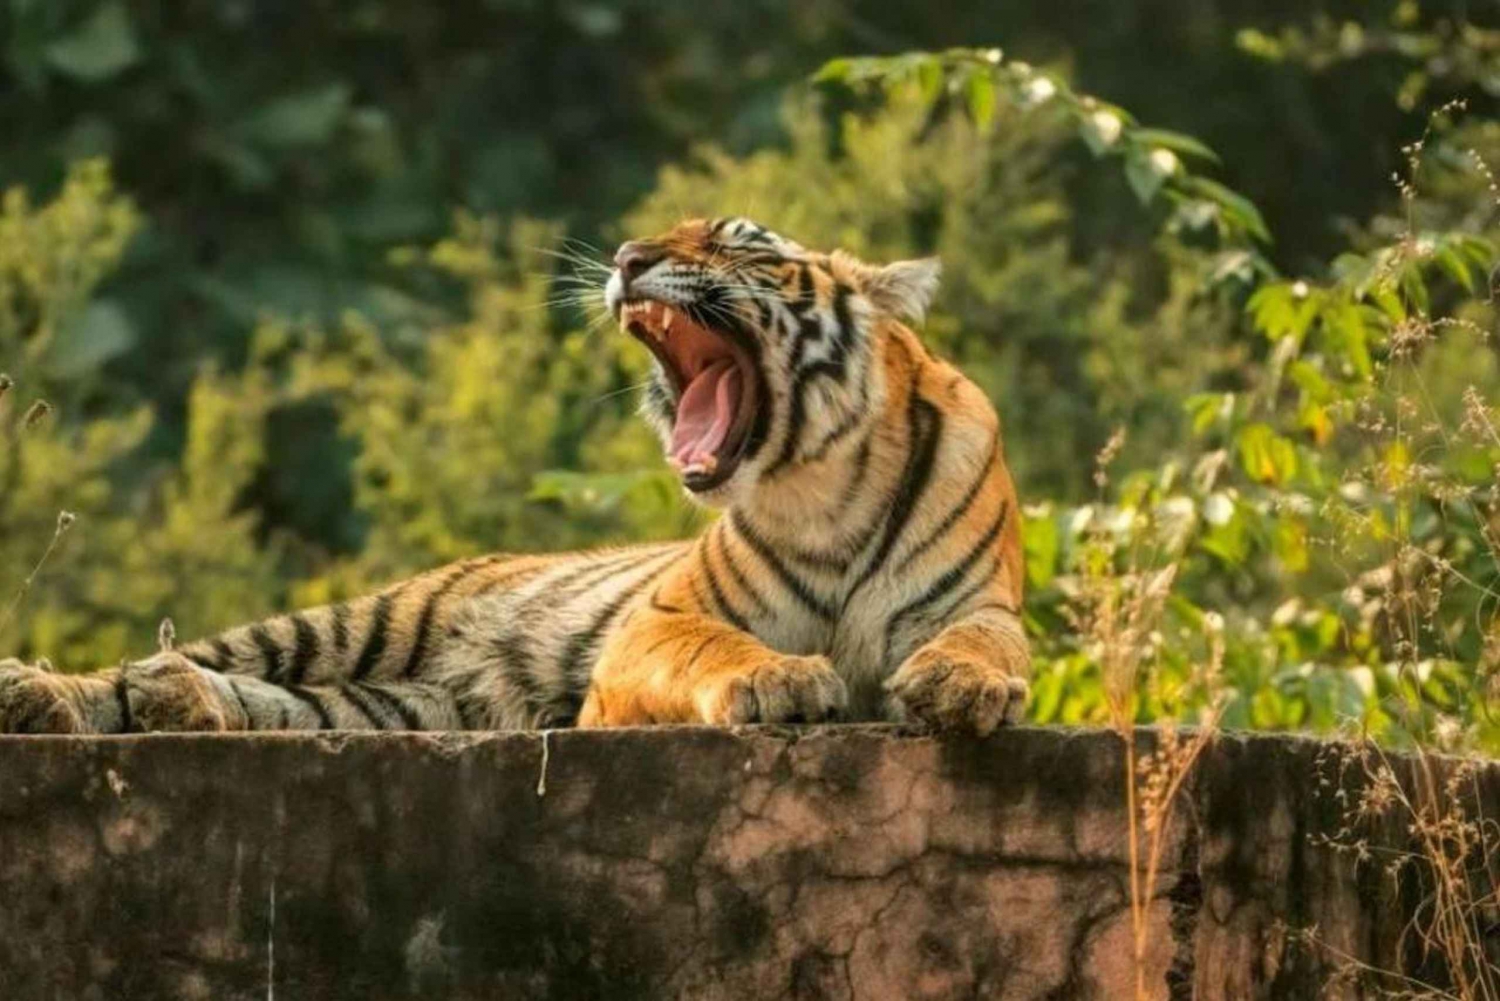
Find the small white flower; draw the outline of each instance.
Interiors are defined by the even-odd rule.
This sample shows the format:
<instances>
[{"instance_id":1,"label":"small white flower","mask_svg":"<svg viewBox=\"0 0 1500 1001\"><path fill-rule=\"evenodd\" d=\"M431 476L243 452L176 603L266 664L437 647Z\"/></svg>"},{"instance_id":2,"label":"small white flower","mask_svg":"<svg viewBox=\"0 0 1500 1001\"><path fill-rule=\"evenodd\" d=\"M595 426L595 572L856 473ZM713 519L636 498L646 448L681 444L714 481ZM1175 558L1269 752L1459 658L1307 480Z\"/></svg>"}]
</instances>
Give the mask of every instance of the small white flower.
<instances>
[{"instance_id":1,"label":"small white flower","mask_svg":"<svg viewBox=\"0 0 1500 1001\"><path fill-rule=\"evenodd\" d=\"M1367 699L1375 693L1375 678L1373 672L1367 666L1358 666L1347 670L1347 676Z\"/></svg>"},{"instance_id":2,"label":"small white flower","mask_svg":"<svg viewBox=\"0 0 1500 1001\"><path fill-rule=\"evenodd\" d=\"M1075 536L1080 535L1086 529L1093 519L1094 512L1092 506L1085 505L1075 510L1069 521L1069 534Z\"/></svg>"},{"instance_id":3,"label":"small white flower","mask_svg":"<svg viewBox=\"0 0 1500 1001\"><path fill-rule=\"evenodd\" d=\"M1130 508L1119 508L1112 513L1108 519L1107 526L1109 531L1117 535L1124 535L1132 529L1136 520L1136 512Z\"/></svg>"},{"instance_id":4,"label":"small white flower","mask_svg":"<svg viewBox=\"0 0 1500 1001\"><path fill-rule=\"evenodd\" d=\"M1175 175L1179 170L1181 166L1180 160L1175 153L1168 149L1162 148L1155 148L1149 155L1149 160L1152 170L1161 177L1167 177Z\"/></svg>"},{"instance_id":5,"label":"small white flower","mask_svg":"<svg viewBox=\"0 0 1500 1001\"><path fill-rule=\"evenodd\" d=\"M1301 609L1301 601L1296 598L1291 598L1276 608L1271 617L1272 624L1281 627L1289 626L1294 622Z\"/></svg>"},{"instance_id":6,"label":"small white flower","mask_svg":"<svg viewBox=\"0 0 1500 1001\"><path fill-rule=\"evenodd\" d=\"M984 54L984 60L993 65L997 65L1001 62L1003 55L1002 51L998 48L993 48L988 50Z\"/></svg>"},{"instance_id":7,"label":"small white flower","mask_svg":"<svg viewBox=\"0 0 1500 1001\"><path fill-rule=\"evenodd\" d=\"M1300 300L1306 298L1310 292L1310 288L1307 282L1303 280L1296 280L1291 287L1291 293L1294 298Z\"/></svg>"},{"instance_id":8,"label":"small white flower","mask_svg":"<svg viewBox=\"0 0 1500 1001\"><path fill-rule=\"evenodd\" d=\"M1193 501L1190 497L1182 496L1174 496L1161 503L1160 513L1164 520L1178 521L1192 517L1195 512L1195 506Z\"/></svg>"},{"instance_id":9,"label":"small white flower","mask_svg":"<svg viewBox=\"0 0 1500 1001\"><path fill-rule=\"evenodd\" d=\"M1420 257L1427 257L1432 255L1435 250L1435 245L1432 239L1424 237L1417 240L1414 245L1414 253Z\"/></svg>"},{"instance_id":10,"label":"small white flower","mask_svg":"<svg viewBox=\"0 0 1500 1001\"><path fill-rule=\"evenodd\" d=\"M1101 110L1093 113L1090 117L1090 121L1104 146L1113 145L1119 138L1123 131L1123 121L1113 112L1106 110Z\"/></svg>"},{"instance_id":11,"label":"small white flower","mask_svg":"<svg viewBox=\"0 0 1500 1001\"><path fill-rule=\"evenodd\" d=\"M1225 624L1223 616L1219 613L1214 611L1209 611L1204 614L1203 621L1205 630L1211 634L1221 634L1224 630Z\"/></svg>"},{"instance_id":12,"label":"small white flower","mask_svg":"<svg viewBox=\"0 0 1500 1001\"><path fill-rule=\"evenodd\" d=\"M1025 100L1030 104L1035 105L1041 104L1052 98L1057 92L1056 84L1049 77L1039 76L1030 80L1027 84L1024 91Z\"/></svg>"},{"instance_id":13,"label":"small white flower","mask_svg":"<svg viewBox=\"0 0 1500 1001\"><path fill-rule=\"evenodd\" d=\"M1203 505L1203 516L1210 525L1221 526L1228 523L1233 517L1235 508L1233 500L1224 492L1215 492L1208 497Z\"/></svg>"}]
</instances>

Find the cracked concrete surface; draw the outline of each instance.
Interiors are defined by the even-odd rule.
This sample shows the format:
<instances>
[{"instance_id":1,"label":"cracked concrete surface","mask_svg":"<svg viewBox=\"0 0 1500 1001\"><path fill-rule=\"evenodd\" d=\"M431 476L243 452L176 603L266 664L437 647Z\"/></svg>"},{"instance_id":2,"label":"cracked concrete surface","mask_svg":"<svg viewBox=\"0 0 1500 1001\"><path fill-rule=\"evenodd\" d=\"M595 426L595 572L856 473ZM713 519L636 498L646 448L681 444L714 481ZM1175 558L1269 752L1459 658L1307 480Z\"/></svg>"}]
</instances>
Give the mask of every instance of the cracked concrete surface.
<instances>
[{"instance_id":1,"label":"cracked concrete surface","mask_svg":"<svg viewBox=\"0 0 1500 1001\"><path fill-rule=\"evenodd\" d=\"M1110 733L1017 728L986 740L938 739L887 726L804 729L569 731L539 734L51 737L0 739L0 990L5 999L451 999L839 999L1111 999L1129 997L1133 981L1120 744ZM1412 903L1364 879L1311 837L1337 829L1338 808L1317 790L1327 775L1315 742L1281 737L1223 737L1207 753L1173 823L1152 921L1149 983L1156 999L1318 998L1327 970L1288 944L1282 928L1313 923L1360 958L1391 963ZM1500 813L1500 766L1490 766L1477 783L1492 815Z\"/></svg>"}]
</instances>

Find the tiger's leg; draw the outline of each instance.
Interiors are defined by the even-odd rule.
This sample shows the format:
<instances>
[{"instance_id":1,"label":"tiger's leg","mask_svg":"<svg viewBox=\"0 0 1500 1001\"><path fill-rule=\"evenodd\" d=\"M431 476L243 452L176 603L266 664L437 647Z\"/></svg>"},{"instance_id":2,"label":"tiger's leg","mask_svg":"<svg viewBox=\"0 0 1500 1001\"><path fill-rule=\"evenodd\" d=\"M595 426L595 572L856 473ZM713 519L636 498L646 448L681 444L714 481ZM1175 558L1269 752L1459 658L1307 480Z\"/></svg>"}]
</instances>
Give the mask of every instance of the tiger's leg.
<instances>
[{"instance_id":1,"label":"tiger's leg","mask_svg":"<svg viewBox=\"0 0 1500 1001\"><path fill-rule=\"evenodd\" d=\"M281 686L248 676L215 673L195 665L179 654L166 652L137 663L84 675L67 675L13 661L0 661L0 733L114 733L135 732L347 729L427 730L460 729L465 725L451 691L432 683L348 682L336 685Z\"/></svg>"},{"instance_id":2,"label":"tiger's leg","mask_svg":"<svg viewBox=\"0 0 1500 1001\"><path fill-rule=\"evenodd\" d=\"M937 635L913 652L884 685L904 714L940 728L970 731L984 736L994 731L1000 724L1019 721L1028 693L1029 647L1017 612L1004 604L990 603L979 607L943 628Z\"/></svg>"},{"instance_id":3,"label":"tiger's leg","mask_svg":"<svg viewBox=\"0 0 1500 1001\"><path fill-rule=\"evenodd\" d=\"M847 688L826 657L788 655L773 651L751 635L707 614L649 607L636 609L608 644L594 670L590 687L578 720L580 728L673 723L738 724L762 722L823 721L842 711L847 703Z\"/></svg>"},{"instance_id":4,"label":"tiger's leg","mask_svg":"<svg viewBox=\"0 0 1500 1001\"><path fill-rule=\"evenodd\" d=\"M61 675L13 661L0 662L0 732L124 732L134 730L197 730L350 728L451 729L463 725L453 695L426 674L455 608L473 594L524 579L547 565L547 558L483 557L433 571L369 596L243 626L118 668L82 675Z\"/></svg>"}]
</instances>

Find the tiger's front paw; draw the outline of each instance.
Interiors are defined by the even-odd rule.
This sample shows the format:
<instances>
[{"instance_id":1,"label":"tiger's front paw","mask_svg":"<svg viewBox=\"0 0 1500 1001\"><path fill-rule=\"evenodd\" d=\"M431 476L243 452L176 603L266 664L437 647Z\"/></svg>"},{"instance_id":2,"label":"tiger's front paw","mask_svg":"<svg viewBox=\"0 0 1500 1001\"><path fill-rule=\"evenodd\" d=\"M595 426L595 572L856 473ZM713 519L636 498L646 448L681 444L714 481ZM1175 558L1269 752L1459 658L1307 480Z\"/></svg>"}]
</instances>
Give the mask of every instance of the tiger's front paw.
<instances>
[{"instance_id":1,"label":"tiger's front paw","mask_svg":"<svg viewBox=\"0 0 1500 1001\"><path fill-rule=\"evenodd\" d=\"M848 700L847 686L824 656L782 656L743 672L706 680L695 701L702 721L714 725L733 725L755 723L817 723L836 718L846 709Z\"/></svg>"},{"instance_id":2,"label":"tiger's front paw","mask_svg":"<svg viewBox=\"0 0 1500 1001\"><path fill-rule=\"evenodd\" d=\"M125 691L129 704L132 729L139 731L206 731L215 732L241 728L237 713L232 716L203 670L178 653L166 651L123 668Z\"/></svg>"},{"instance_id":3,"label":"tiger's front paw","mask_svg":"<svg viewBox=\"0 0 1500 1001\"><path fill-rule=\"evenodd\" d=\"M64 676L55 673L45 666L27 665L16 659L0 660L0 733L25 734L62 734L88 732L86 721L72 697Z\"/></svg>"},{"instance_id":4,"label":"tiger's front paw","mask_svg":"<svg viewBox=\"0 0 1500 1001\"><path fill-rule=\"evenodd\" d=\"M1003 723L1015 723L1021 718L1028 692L1027 681L991 664L980 664L953 657L936 648L920 650L908 659L885 683L885 688L908 716L939 729L969 732L985 737Z\"/></svg>"}]
</instances>

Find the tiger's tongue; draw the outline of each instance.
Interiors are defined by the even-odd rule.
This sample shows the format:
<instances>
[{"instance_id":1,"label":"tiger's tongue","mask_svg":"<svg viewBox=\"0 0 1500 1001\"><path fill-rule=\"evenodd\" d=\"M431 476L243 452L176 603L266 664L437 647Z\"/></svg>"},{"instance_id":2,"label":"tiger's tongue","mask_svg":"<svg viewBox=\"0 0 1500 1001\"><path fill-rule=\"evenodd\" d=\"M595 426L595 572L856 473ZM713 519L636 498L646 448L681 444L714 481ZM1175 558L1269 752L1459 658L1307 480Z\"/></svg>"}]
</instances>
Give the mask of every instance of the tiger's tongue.
<instances>
[{"instance_id":1,"label":"tiger's tongue","mask_svg":"<svg viewBox=\"0 0 1500 1001\"><path fill-rule=\"evenodd\" d=\"M732 359L727 358L709 366L696 376L684 391L678 405L670 446L670 459L678 468L686 467L698 461L715 458L732 426L739 407L742 389L739 369Z\"/></svg>"}]
</instances>

